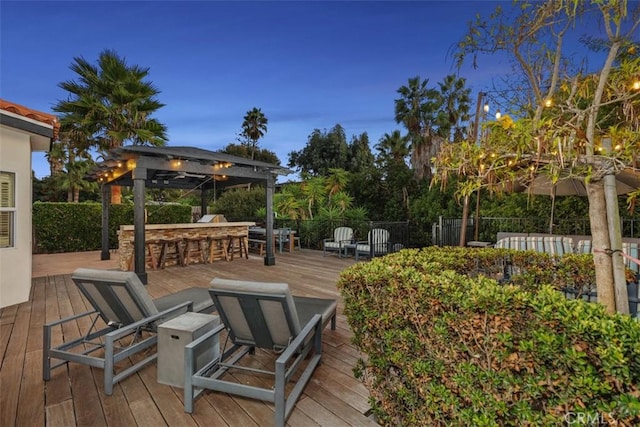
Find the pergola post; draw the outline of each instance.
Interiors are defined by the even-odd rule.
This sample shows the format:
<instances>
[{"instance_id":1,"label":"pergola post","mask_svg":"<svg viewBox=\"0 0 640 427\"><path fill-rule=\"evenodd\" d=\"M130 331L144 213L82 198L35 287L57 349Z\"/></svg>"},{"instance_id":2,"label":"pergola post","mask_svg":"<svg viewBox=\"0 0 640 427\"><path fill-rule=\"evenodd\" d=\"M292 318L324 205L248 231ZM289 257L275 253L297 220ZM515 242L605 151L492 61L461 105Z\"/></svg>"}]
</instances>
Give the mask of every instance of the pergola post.
<instances>
[{"instance_id":1,"label":"pergola post","mask_svg":"<svg viewBox=\"0 0 640 427\"><path fill-rule=\"evenodd\" d=\"M145 205L145 181L147 177L147 168L136 167L132 172L133 184L134 206L134 270L137 276L139 277L143 284L147 284L148 280L146 271L145 252L145 217L144 213Z\"/></svg>"},{"instance_id":2,"label":"pergola post","mask_svg":"<svg viewBox=\"0 0 640 427\"><path fill-rule=\"evenodd\" d=\"M101 223L101 260L110 260L109 243L109 213L111 186L109 185L101 185L101 210L102 214Z\"/></svg>"},{"instance_id":3,"label":"pergola post","mask_svg":"<svg viewBox=\"0 0 640 427\"><path fill-rule=\"evenodd\" d=\"M273 197L275 186L275 177L270 174L266 181L266 236L266 254L264 258L264 265L268 266L275 265L274 243L273 234L274 217L273 208Z\"/></svg>"},{"instance_id":4,"label":"pergola post","mask_svg":"<svg viewBox=\"0 0 640 427\"><path fill-rule=\"evenodd\" d=\"M204 188L202 185L201 190L201 208L200 217L201 217L207 214L208 200L208 189Z\"/></svg>"}]
</instances>

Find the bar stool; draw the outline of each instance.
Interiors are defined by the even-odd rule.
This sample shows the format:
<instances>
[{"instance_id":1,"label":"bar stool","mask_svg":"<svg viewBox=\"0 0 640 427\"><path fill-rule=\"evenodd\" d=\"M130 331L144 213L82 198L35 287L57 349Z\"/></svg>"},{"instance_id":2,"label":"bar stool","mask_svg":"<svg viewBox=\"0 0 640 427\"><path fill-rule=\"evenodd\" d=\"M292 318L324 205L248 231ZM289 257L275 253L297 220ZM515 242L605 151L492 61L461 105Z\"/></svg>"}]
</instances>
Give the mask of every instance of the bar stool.
<instances>
[{"instance_id":1,"label":"bar stool","mask_svg":"<svg viewBox=\"0 0 640 427\"><path fill-rule=\"evenodd\" d=\"M181 246L182 238L172 238L170 239L160 239L161 250L160 259L158 264L160 269L164 269L168 260L175 261L176 265L184 266L183 253Z\"/></svg>"},{"instance_id":2,"label":"bar stool","mask_svg":"<svg viewBox=\"0 0 640 427\"><path fill-rule=\"evenodd\" d=\"M229 241L228 245L227 250L230 260L233 260L235 251L239 253L240 258L244 257L248 260L248 251L246 239L247 239L247 235L244 233L236 233L232 234L228 234L227 237ZM235 245L237 241L237 246Z\"/></svg>"},{"instance_id":3,"label":"bar stool","mask_svg":"<svg viewBox=\"0 0 640 427\"><path fill-rule=\"evenodd\" d=\"M229 256L227 250L227 246L228 244L226 236L210 236L206 239L208 240L209 248L208 262L212 263L217 259L229 261Z\"/></svg>"},{"instance_id":4,"label":"bar stool","mask_svg":"<svg viewBox=\"0 0 640 427\"><path fill-rule=\"evenodd\" d=\"M202 236L196 236L192 237L186 237L184 240L184 250L183 263L185 266L188 265L193 255L199 257L201 263L205 263L205 247L206 237Z\"/></svg>"},{"instance_id":5,"label":"bar stool","mask_svg":"<svg viewBox=\"0 0 640 427\"><path fill-rule=\"evenodd\" d=\"M157 239L145 241L146 250L145 253L145 262L148 267L154 270L158 268L159 261L157 255L158 250L157 248L160 243ZM132 249L131 255L129 257L127 266L128 270L133 270L133 262L135 253L133 249L134 247L134 241L130 240L130 245Z\"/></svg>"}]
</instances>

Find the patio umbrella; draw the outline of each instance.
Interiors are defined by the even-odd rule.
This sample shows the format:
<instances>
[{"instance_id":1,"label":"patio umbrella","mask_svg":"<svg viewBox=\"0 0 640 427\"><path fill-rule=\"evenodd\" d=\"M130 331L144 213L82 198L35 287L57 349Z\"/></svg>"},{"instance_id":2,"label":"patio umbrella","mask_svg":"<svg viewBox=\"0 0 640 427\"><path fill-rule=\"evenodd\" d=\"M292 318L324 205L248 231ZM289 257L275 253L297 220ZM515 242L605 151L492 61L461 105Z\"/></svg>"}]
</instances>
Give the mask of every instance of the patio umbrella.
<instances>
[{"instance_id":1,"label":"patio umbrella","mask_svg":"<svg viewBox=\"0 0 640 427\"><path fill-rule=\"evenodd\" d=\"M555 204L555 196L587 196L586 184L584 178L574 177L564 178L553 184L550 177L539 173L533 180L524 190L531 194L540 195L549 195L552 199L551 215L550 220L549 233L552 234L553 228ZM627 168L619 172L615 175L616 179L616 194L623 195L640 189L640 171L631 168Z\"/></svg>"}]
</instances>

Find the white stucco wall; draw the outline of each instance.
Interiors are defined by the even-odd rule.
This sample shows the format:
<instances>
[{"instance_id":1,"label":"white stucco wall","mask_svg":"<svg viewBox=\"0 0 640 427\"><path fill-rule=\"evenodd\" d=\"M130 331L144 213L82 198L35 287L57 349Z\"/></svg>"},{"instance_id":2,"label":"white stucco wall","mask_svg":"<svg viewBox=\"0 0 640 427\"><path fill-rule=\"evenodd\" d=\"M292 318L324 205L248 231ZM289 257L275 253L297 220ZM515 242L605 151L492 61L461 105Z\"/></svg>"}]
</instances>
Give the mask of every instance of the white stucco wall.
<instances>
[{"instance_id":1,"label":"white stucco wall","mask_svg":"<svg viewBox=\"0 0 640 427\"><path fill-rule=\"evenodd\" d=\"M32 266L32 222L31 207L32 203L31 160L31 137L28 133L0 124L0 170L15 173L16 187L15 200L16 204L15 227L15 246L10 248L0 248L0 307L12 305L27 301L30 295Z\"/></svg>"}]
</instances>

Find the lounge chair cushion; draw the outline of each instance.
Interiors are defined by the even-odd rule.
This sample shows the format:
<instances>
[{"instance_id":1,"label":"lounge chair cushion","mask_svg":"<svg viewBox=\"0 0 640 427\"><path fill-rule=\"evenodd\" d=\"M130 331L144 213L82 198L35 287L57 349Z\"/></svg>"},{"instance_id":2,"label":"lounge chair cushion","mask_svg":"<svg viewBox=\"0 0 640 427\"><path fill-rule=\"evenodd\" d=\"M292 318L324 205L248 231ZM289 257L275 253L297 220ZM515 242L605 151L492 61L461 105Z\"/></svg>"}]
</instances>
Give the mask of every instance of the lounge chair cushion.
<instances>
[{"instance_id":1,"label":"lounge chair cushion","mask_svg":"<svg viewBox=\"0 0 640 427\"><path fill-rule=\"evenodd\" d=\"M294 301L287 283L275 283L244 281L215 278L211 281L211 289L236 292L245 292L249 294L264 294L284 296L291 314L292 326L294 330L290 330L280 302L260 300L260 305L265 316L265 321L275 344L286 347L291 337L299 334L301 327ZM237 340L254 341L255 337L253 335L237 298L224 296L220 296L219 299L228 317L229 327L235 332Z\"/></svg>"},{"instance_id":2,"label":"lounge chair cushion","mask_svg":"<svg viewBox=\"0 0 640 427\"><path fill-rule=\"evenodd\" d=\"M303 325L307 324L315 314L322 314L323 329L335 314L337 306L337 300L318 298L293 296L293 298L295 303L296 309L300 323Z\"/></svg>"},{"instance_id":3,"label":"lounge chair cushion","mask_svg":"<svg viewBox=\"0 0 640 427\"><path fill-rule=\"evenodd\" d=\"M193 312L204 313L209 313L215 311L215 308L208 292L207 288L191 287L178 292L167 295L153 300L154 303L158 311L163 311L186 301L193 301Z\"/></svg>"},{"instance_id":4,"label":"lounge chair cushion","mask_svg":"<svg viewBox=\"0 0 640 427\"><path fill-rule=\"evenodd\" d=\"M134 272L124 271L79 268L74 271L72 279L94 307L98 310L105 323L129 324L146 318L159 312L142 283Z\"/></svg>"}]
</instances>

